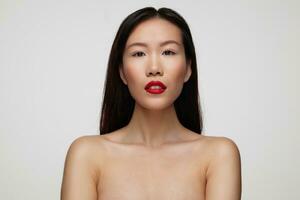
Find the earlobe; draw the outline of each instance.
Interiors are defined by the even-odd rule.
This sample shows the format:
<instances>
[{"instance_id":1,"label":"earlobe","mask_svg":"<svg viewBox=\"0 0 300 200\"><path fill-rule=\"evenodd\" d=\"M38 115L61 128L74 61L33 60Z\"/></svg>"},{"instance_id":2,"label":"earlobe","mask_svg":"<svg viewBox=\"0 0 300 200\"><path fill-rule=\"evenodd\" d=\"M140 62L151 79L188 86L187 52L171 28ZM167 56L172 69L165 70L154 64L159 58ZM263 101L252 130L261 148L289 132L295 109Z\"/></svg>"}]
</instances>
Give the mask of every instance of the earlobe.
<instances>
[{"instance_id":1,"label":"earlobe","mask_svg":"<svg viewBox=\"0 0 300 200\"><path fill-rule=\"evenodd\" d=\"M184 82L187 82L188 81L190 77L192 72L191 67L191 61L188 61L187 66L186 76L185 77Z\"/></svg>"},{"instance_id":2,"label":"earlobe","mask_svg":"<svg viewBox=\"0 0 300 200\"><path fill-rule=\"evenodd\" d=\"M123 68L121 65L119 68L119 71L120 77L125 85L127 85L127 82L124 75Z\"/></svg>"}]
</instances>

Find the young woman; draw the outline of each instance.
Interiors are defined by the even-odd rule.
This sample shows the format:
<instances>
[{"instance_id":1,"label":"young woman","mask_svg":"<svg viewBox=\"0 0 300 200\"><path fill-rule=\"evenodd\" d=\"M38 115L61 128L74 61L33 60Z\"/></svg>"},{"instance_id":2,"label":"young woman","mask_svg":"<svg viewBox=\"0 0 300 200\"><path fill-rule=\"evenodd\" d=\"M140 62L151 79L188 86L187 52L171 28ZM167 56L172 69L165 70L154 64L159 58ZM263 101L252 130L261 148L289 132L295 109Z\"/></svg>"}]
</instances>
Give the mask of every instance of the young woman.
<instances>
[{"instance_id":1,"label":"young woman","mask_svg":"<svg viewBox=\"0 0 300 200\"><path fill-rule=\"evenodd\" d=\"M241 168L240 155L237 145L229 138L202 135L202 117L199 103L196 56L192 37L188 26L184 19L176 11L166 8L157 9L150 7L146 7L131 14L122 22L115 38L109 58L100 126L100 135L78 137L72 144L67 153L61 190L61 200L68 200L222 200L241 200Z\"/></svg>"}]
</instances>

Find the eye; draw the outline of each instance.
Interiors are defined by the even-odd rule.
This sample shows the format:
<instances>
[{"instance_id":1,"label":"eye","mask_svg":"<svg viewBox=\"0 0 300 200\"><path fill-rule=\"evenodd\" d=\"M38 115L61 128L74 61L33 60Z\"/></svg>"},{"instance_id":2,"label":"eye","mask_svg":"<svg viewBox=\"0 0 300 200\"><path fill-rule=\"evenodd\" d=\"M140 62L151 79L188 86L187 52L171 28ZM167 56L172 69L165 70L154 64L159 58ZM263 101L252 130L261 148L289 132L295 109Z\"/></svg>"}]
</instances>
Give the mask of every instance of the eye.
<instances>
[{"instance_id":1,"label":"eye","mask_svg":"<svg viewBox=\"0 0 300 200\"><path fill-rule=\"evenodd\" d=\"M134 57L140 57L146 54L142 53L144 52L138 51L140 52L135 52L135 53L131 55Z\"/></svg>"},{"instance_id":2,"label":"eye","mask_svg":"<svg viewBox=\"0 0 300 200\"><path fill-rule=\"evenodd\" d=\"M163 54L168 55L175 55L176 53L170 50L167 50L163 52Z\"/></svg>"}]
</instances>

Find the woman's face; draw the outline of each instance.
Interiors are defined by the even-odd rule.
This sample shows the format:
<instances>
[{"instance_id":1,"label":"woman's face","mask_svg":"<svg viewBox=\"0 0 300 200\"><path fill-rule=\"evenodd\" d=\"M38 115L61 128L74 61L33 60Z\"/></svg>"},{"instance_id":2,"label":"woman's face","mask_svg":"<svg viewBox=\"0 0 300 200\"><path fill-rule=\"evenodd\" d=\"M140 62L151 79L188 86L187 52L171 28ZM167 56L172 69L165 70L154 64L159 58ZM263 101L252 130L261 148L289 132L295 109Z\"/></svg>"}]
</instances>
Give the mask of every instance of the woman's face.
<instances>
[{"instance_id":1,"label":"woman's face","mask_svg":"<svg viewBox=\"0 0 300 200\"><path fill-rule=\"evenodd\" d=\"M184 47L182 42L181 31L179 28L166 20L157 18L153 18L139 24L130 35L126 44L123 56L123 64L120 68L120 75L123 82L127 85L132 96L138 104L147 109L154 110L163 109L173 104L173 103L180 94L184 83L188 80L191 74L191 68L185 57ZM166 87L163 93L158 94L154 94L147 91L145 89L146 84L151 81L161 81Z\"/></svg>"}]
</instances>

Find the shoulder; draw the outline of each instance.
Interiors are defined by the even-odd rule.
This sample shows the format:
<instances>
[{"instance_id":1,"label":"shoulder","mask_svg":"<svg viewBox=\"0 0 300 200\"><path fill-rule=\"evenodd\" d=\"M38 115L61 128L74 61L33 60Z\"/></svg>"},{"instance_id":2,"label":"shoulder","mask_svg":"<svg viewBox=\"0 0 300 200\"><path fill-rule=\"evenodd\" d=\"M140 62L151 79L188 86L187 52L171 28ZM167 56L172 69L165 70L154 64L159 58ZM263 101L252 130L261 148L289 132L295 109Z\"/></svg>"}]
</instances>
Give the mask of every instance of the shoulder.
<instances>
[{"instance_id":1,"label":"shoulder","mask_svg":"<svg viewBox=\"0 0 300 200\"><path fill-rule=\"evenodd\" d=\"M233 172L232 177L237 177L241 176L241 158L239 149L237 145L232 139L225 137L216 137L214 136L207 139L209 144L208 146L209 156L207 169L207 173L206 174L208 179L213 177L218 176L223 173L228 175Z\"/></svg>"},{"instance_id":2,"label":"shoulder","mask_svg":"<svg viewBox=\"0 0 300 200\"><path fill-rule=\"evenodd\" d=\"M221 164L223 162L229 162L227 161L236 162L240 162L240 153L239 148L235 141L230 138L221 136L205 136L205 140L207 152L208 156L209 156L208 161L208 168L212 168L212 167L217 164Z\"/></svg>"},{"instance_id":3,"label":"shoulder","mask_svg":"<svg viewBox=\"0 0 300 200\"><path fill-rule=\"evenodd\" d=\"M227 137L222 137L210 136L207 138L207 142L210 147L210 149L214 155L215 156L237 156L239 153L239 149L237 144L231 139Z\"/></svg>"},{"instance_id":4,"label":"shoulder","mask_svg":"<svg viewBox=\"0 0 300 200\"><path fill-rule=\"evenodd\" d=\"M208 140L209 146L208 150L209 154L209 158L208 167L206 172L207 186L207 197L210 199L240 199L241 193L241 166L240 153L237 145L232 139L225 137L209 137Z\"/></svg>"},{"instance_id":5,"label":"shoulder","mask_svg":"<svg viewBox=\"0 0 300 200\"><path fill-rule=\"evenodd\" d=\"M69 153L75 154L74 153L81 155L82 154L88 154L93 152L94 151L95 151L102 146L102 141L103 139L99 136L101 135L85 135L74 139L71 144L68 150L68 154Z\"/></svg>"},{"instance_id":6,"label":"shoulder","mask_svg":"<svg viewBox=\"0 0 300 200\"><path fill-rule=\"evenodd\" d=\"M65 161L62 184L61 189L61 199L95 199L97 194L95 187L99 181L100 171L99 163L103 163L103 159L101 155L99 156L100 151L99 150L101 145L99 141L98 136L82 136L75 139L71 144L68 149Z\"/></svg>"},{"instance_id":7,"label":"shoulder","mask_svg":"<svg viewBox=\"0 0 300 200\"><path fill-rule=\"evenodd\" d=\"M240 159L240 153L239 148L235 141L227 137L219 136L212 136L202 135L202 139L200 140L201 152L202 158L205 158L206 162L206 173L207 175L211 174L214 169L224 163L229 162L233 163L237 166L239 165Z\"/></svg>"},{"instance_id":8,"label":"shoulder","mask_svg":"<svg viewBox=\"0 0 300 200\"><path fill-rule=\"evenodd\" d=\"M103 139L99 136L101 135L85 135L77 138L73 140L68 149L66 158L66 162L81 164L87 167L91 170L92 170L96 171L99 166L102 162L103 156Z\"/></svg>"},{"instance_id":9,"label":"shoulder","mask_svg":"<svg viewBox=\"0 0 300 200\"><path fill-rule=\"evenodd\" d=\"M202 135L197 136L200 138L198 141L204 149L206 149L208 154L212 155L225 154L234 154L239 153L239 149L237 144L231 139L227 137L221 136L214 136Z\"/></svg>"}]
</instances>

